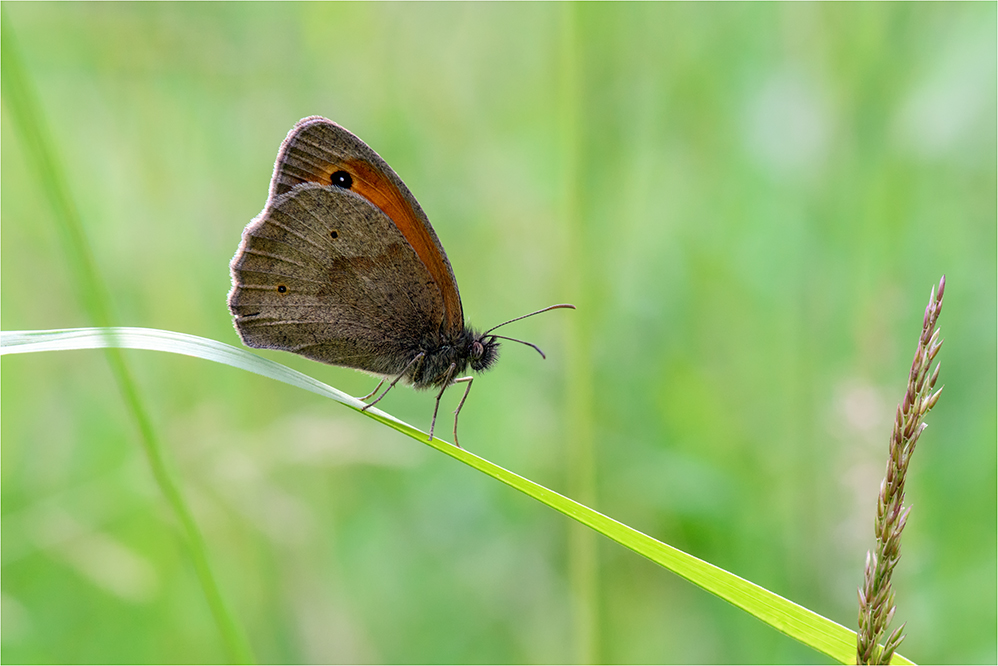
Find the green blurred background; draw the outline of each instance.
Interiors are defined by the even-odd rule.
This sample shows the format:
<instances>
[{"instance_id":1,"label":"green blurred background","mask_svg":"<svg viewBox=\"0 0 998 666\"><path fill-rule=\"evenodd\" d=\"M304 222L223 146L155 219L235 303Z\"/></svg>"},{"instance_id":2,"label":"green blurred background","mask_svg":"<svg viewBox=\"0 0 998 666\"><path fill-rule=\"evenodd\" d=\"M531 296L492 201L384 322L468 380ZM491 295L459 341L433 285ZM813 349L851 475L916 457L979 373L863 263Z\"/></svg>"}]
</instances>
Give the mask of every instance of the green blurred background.
<instances>
[{"instance_id":1,"label":"green blurred background","mask_svg":"<svg viewBox=\"0 0 998 666\"><path fill-rule=\"evenodd\" d=\"M448 251L470 320L483 327L558 301L580 305L509 326L507 333L540 344L549 359L509 344L498 367L476 383L460 422L466 448L852 627L893 411L903 390L930 287L946 273L941 382L947 386L911 466L907 500L914 505L895 579L900 620L909 622L901 652L920 662L996 662L996 4L3 4L5 16L39 100L120 325L162 328L238 344L225 304L230 260L245 224L262 209L279 142L300 117L321 113L357 133L391 164L419 199ZM223 591L261 662L823 662L818 654L611 542L585 539L563 516L399 434L319 397L227 367L174 355L127 352L140 388L207 540ZM104 356L97 351L5 356L2 365L2 657L3 662L206 662L227 658L173 518L156 487ZM89 326L53 216L5 101L2 120L2 329L9 330ZM279 353L264 354L358 396L374 388L370 377ZM432 395L397 389L379 406L418 427L428 428Z\"/></svg>"}]
</instances>

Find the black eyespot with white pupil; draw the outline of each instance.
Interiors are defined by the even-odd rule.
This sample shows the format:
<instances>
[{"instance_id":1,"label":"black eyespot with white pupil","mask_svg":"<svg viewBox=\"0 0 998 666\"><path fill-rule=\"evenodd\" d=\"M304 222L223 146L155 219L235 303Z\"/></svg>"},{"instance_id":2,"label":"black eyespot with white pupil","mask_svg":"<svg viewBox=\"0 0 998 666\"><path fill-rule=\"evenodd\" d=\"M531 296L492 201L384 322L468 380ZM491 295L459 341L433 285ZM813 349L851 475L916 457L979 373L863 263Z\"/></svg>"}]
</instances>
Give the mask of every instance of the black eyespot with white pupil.
<instances>
[{"instance_id":1,"label":"black eyespot with white pupil","mask_svg":"<svg viewBox=\"0 0 998 666\"><path fill-rule=\"evenodd\" d=\"M278 285L277 290L280 293L284 293L287 291L287 287L284 285Z\"/></svg>"},{"instance_id":2,"label":"black eyespot with white pupil","mask_svg":"<svg viewBox=\"0 0 998 666\"><path fill-rule=\"evenodd\" d=\"M346 171L341 170L331 174L331 184L344 189L350 189L353 183L351 175Z\"/></svg>"},{"instance_id":3,"label":"black eyespot with white pupil","mask_svg":"<svg viewBox=\"0 0 998 666\"><path fill-rule=\"evenodd\" d=\"M330 232L330 236L333 240L334 239L338 238L338 231L336 230L331 230Z\"/></svg>"}]
</instances>

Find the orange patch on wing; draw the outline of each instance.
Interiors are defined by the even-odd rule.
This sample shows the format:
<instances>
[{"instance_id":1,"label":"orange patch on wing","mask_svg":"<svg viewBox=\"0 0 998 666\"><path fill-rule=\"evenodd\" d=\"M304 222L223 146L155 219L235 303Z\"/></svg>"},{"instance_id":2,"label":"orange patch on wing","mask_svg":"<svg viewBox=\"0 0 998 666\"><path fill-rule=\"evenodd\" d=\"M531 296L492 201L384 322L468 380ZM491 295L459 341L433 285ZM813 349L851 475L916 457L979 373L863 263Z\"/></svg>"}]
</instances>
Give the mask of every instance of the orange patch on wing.
<instances>
[{"instance_id":1,"label":"orange patch on wing","mask_svg":"<svg viewBox=\"0 0 998 666\"><path fill-rule=\"evenodd\" d=\"M350 173L353 180L351 190L367 199L389 217L410 244L440 289L443 297L447 329L460 330L464 326L462 309L457 289L442 255L426 227L396 187L370 164L361 160L348 160L340 164L332 166L323 184L330 184L331 174L341 169Z\"/></svg>"}]
</instances>

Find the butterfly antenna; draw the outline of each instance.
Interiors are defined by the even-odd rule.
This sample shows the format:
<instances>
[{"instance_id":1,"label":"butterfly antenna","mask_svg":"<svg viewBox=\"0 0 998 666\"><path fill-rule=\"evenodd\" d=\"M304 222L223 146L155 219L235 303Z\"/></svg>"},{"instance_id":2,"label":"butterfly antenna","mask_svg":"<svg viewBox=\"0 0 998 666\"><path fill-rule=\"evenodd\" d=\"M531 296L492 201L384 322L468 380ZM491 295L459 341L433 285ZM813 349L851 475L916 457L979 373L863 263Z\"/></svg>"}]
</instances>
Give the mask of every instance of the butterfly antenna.
<instances>
[{"instance_id":1,"label":"butterfly antenna","mask_svg":"<svg viewBox=\"0 0 998 666\"><path fill-rule=\"evenodd\" d=\"M533 348L546 360L546 356L540 348L536 345L532 343L517 339L509 337L496 335L490 335L491 338L497 338L506 340L513 341L524 344Z\"/></svg>"},{"instance_id":2,"label":"butterfly antenna","mask_svg":"<svg viewBox=\"0 0 998 666\"><path fill-rule=\"evenodd\" d=\"M519 320L552 310L564 308L572 309L576 309L574 305L568 304L557 304L536 311L531 313L514 318L493 327L487 331L485 331L482 335L487 335L498 328ZM524 342L519 340L514 340L518 342ZM492 336L495 337L502 337L500 336ZM512 340L512 338L506 338Z\"/></svg>"}]
</instances>

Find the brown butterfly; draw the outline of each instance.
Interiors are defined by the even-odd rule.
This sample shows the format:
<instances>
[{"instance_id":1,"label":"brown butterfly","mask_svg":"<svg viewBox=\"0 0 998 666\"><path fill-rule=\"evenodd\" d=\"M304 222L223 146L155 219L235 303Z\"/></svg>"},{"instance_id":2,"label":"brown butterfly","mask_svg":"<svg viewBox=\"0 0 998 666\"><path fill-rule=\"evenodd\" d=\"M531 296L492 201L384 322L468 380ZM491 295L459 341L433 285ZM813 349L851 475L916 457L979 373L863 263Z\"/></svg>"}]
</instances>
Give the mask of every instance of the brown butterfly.
<instances>
[{"instance_id":1,"label":"brown butterfly","mask_svg":"<svg viewBox=\"0 0 998 666\"><path fill-rule=\"evenodd\" d=\"M472 377L459 377L469 367L478 373L488 369L498 359L499 338L527 344L545 356L535 344L493 334L498 325L481 334L466 326L456 280L443 248L421 207L402 181L381 157L351 132L325 118L314 116L299 120L280 147L265 209L243 230L242 241L230 265L233 285L227 300L238 333L246 346L290 351L320 362L362 370L383 377L368 399L376 394L387 379L392 380L387 389L364 409L378 402L401 379L418 389L439 388L429 434L432 441L440 399L446 387L460 382L468 385L455 413L454 440L457 445L457 418L470 390ZM545 311L575 306L561 303L505 322L499 326Z\"/></svg>"}]
</instances>

